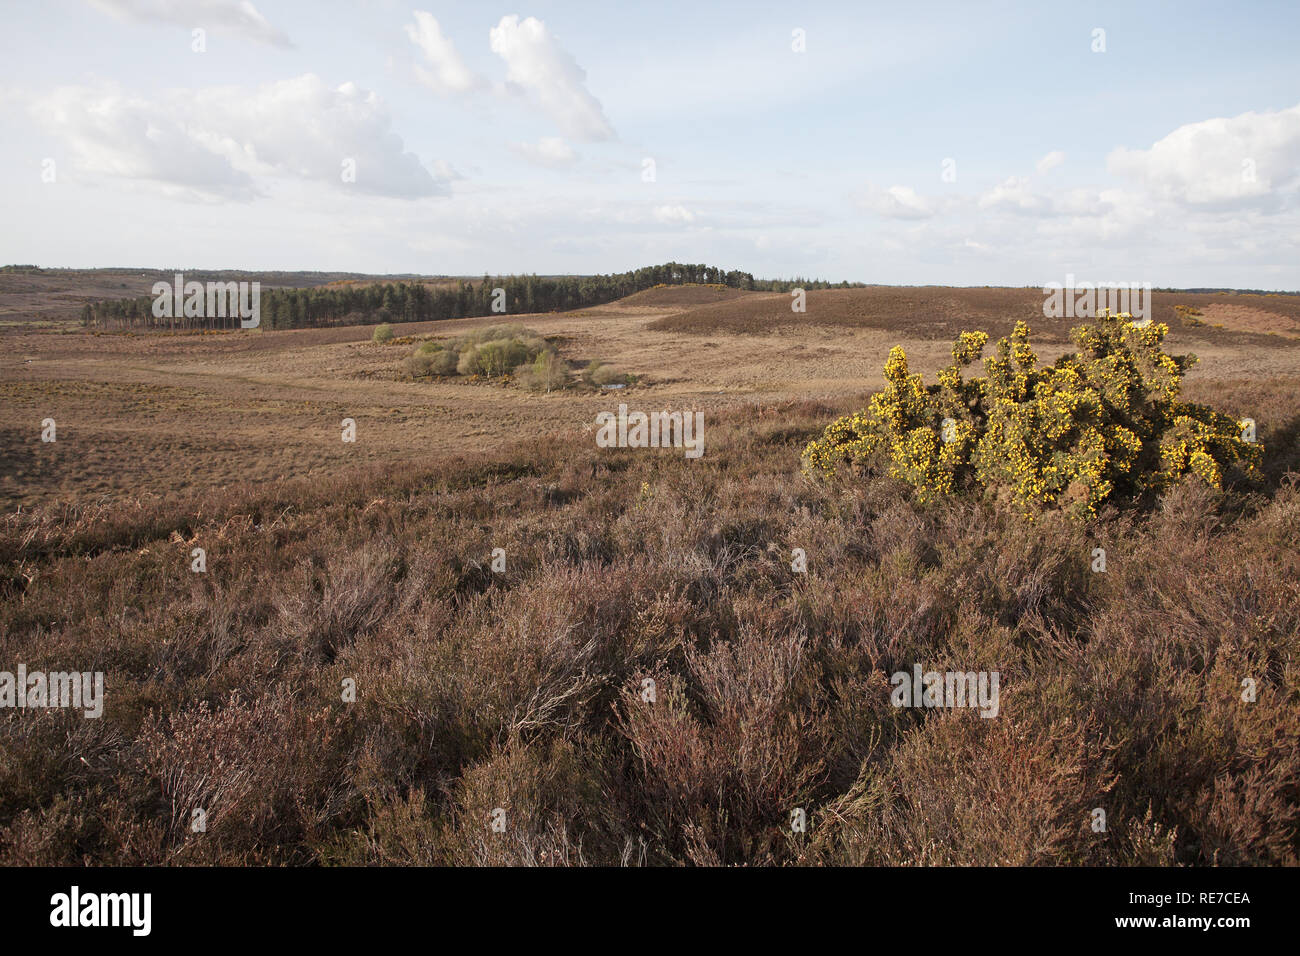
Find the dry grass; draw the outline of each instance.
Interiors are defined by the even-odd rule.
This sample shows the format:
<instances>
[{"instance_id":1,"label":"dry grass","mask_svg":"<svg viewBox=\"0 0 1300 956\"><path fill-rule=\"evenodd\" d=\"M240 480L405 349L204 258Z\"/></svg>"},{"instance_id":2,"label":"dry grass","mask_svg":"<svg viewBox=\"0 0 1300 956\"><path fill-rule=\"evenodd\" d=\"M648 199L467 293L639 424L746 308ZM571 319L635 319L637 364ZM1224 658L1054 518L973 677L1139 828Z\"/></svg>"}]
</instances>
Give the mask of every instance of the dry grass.
<instances>
[{"instance_id":1,"label":"dry grass","mask_svg":"<svg viewBox=\"0 0 1300 956\"><path fill-rule=\"evenodd\" d=\"M410 381L401 364L418 338L448 340L493 323L489 318L395 325L403 342L382 346L371 343L373 327L199 335L0 332L0 505L11 508L219 489L239 483L341 475L356 467L499 449L528 434L575 434L613 401L604 394L530 394L524 390L452 381ZM809 293L809 312L793 325L788 296L739 292L723 305L637 305L643 296L714 296L708 286L653 290L606 307L570 313L510 317L553 341L576 369L596 359L638 377L631 395L648 407L720 410L807 398L858 401L882 382L880 371L891 346L902 343L914 369L929 375L950 362L949 345L961 327L1002 328L1003 316L1042 306L1035 290L831 290ZM1300 342L1280 336L1249 334L1186 324L1170 309L1169 351L1200 354L1188 382L1300 375ZM1040 333L1041 312L1034 336L1045 361L1067 348L1062 334ZM54 418L60 441L42 444L40 422ZM342 419L357 421L357 443L341 442ZM1287 297L1252 297L1274 303Z\"/></svg>"},{"instance_id":2,"label":"dry grass","mask_svg":"<svg viewBox=\"0 0 1300 956\"><path fill-rule=\"evenodd\" d=\"M657 286L621 299L623 305L632 307L675 308L683 309L750 298L761 294L721 285L684 284Z\"/></svg>"},{"instance_id":3,"label":"dry grass","mask_svg":"<svg viewBox=\"0 0 1300 956\"><path fill-rule=\"evenodd\" d=\"M528 318L527 325L655 379L632 390L634 406L704 408L706 455L692 462L676 450L600 450L584 427L609 396L545 397L468 384L429 390L370 375L408 350L370 345L368 328L241 337L22 337L36 367L4 380L6 438L29 441L51 400L74 410L42 472L14 474L15 452L4 459L11 499L35 501L0 524L0 669L104 671L107 691L102 719L56 711L0 711L0 864L370 863L499 864L1296 864L1300 855L1300 553L1300 422L1293 404L1300 378L1287 342L1197 340L1205 364L1188 378L1190 397L1257 420L1268 453L1260 486L1213 493L1184 486L1147 513L1110 511L1089 526L1052 518L1032 528L989 501L922 507L895 481L815 486L798 477L800 449L834 417L861 406L869 376L897 336L870 328L747 337L714 357L698 337L645 329L665 311L625 305L581 315ZM888 675L918 663L935 670L998 670L1000 716L891 707ZM364 426L353 458L341 460L336 420L349 410ZM947 351L912 329L921 368L934 369ZM1092 548L1107 548L1107 574L1090 572ZM807 810L808 833L790 832L792 809ZM207 573L190 571L192 548L207 549ZM1105 834L1087 826L1095 807L1107 810ZM791 571L793 548L807 552L807 574ZM63 501L35 493L57 475ZM207 811L207 832L191 832L193 809ZM1257 681L1257 700L1242 702L1243 678ZM489 829L494 809L505 810L506 832ZM493 548L506 550L506 570L492 570ZM450 323L418 334L459 334Z\"/></svg>"},{"instance_id":4,"label":"dry grass","mask_svg":"<svg viewBox=\"0 0 1300 956\"><path fill-rule=\"evenodd\" d=\"M653 322L651 329L696 334L760 334L780 330L795 332L812 327L872 329L923 339L951 341L959 332L976 329L987 331L992 340L1009 334L1017 321L1028 322L1038 338L1064 343L1068 340L1068 330L1080 322L1077 318L1045 319L1042 289L918 287L902 288L881 286L858 289L833 289L807 292L805 313L793 313L789 294L759 294L703 306ZM1168 324L1174 332L1194 329L1196 338L1210 344L1245 341L1266 348L1279 344L1267 339L1267 333L1278 332L1293 336L1300 331L1300 296L1154 292L1151 319ZM1202 327L1193 326L1174 310L1175 304L1200 308L1208 318Z\"/></svg>"},{"instance_id":5,"label":"dry grass","mask_svg":"<svg viewBox=\"0 0 1300 956\"><path fill-rule=\"evenodd\" d=\"M788 403L758 424L745 412L708 420L708 454L694 463L674 452L600 451L589 437L528 442L490 456L148 502L9 518L0 537L5 568L0 650L32 669L102 669L109 687L105 717L93 721L61 712L7 712L0 722L0 859L7 863L1086 863L1295 863L1300 846L1300 673L1295 664L1300 641L1300 493L1290 480L1244 495L1180 489L1151 514L1110 514L1090 528L1063 523L1032 528L979 501L925 510L893 482L820 489L797 479L798 449L843 407ZM887 675L920 662L935 669L1000 671L1001 716L891 708ZM1267 424L1272 473L1296 465L1294 418L1289 439ZM1108 573L1088 571L1096 542L1108 548ZM808 834L790 834L791 808L808 810ZM191 547L208 549L207 574L189 571ZM1107 809L1106 834L1087 828L1090 810ZM1244 676L1259 682L1254 704L1239 699ZM809 555L807 575L789 568L794 547ZM207 833L189 831L194 808L207 810ZM1286 391L1261 400L1264 415L1287 404ZM496 807L507 811L504 835L487 827ZM490 570L495 547L508 554L504 573ZM341 700L344 679L356 680L356 703ZM645 677L657 682L653 705L640 697Z\"/></svg>"}]
</instances>

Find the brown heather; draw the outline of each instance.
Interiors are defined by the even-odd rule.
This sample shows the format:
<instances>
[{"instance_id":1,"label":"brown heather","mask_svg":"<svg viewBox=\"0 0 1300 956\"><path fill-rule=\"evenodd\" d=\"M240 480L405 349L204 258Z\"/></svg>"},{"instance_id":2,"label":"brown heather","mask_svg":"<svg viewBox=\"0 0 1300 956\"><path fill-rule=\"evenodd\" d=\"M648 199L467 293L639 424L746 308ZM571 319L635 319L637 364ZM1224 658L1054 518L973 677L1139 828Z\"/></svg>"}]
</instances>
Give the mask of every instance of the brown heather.
<instances>
[{"instance_id":1,"label":"brown heather","mask_svg":"<svg viewBox=\"0 0 1300 956\"><path fill-rule=\"evenodd\" d=\"M107 692L101 720L57 710L0 713L0 862L7 864L1295 864L1300 853L1300 508L1294 378L1239 386L1194 383L1191 398L1258 419L1267 454L1259 485L1217 492L1181 485L1147 512L1105 512L1089 525L1050 515L1028 527L1011 512L965 498L923 507L896 481L814 485L799 476L799 451L858 399L711 413L705 454L596 449L590 436L538 440L459 460L215 489L201 495L10 514L0 531L0 666L104 670ZM930 670L998 670L1001 714L892 708L888 675L919 662ZM208 573L190 573L189 550L207 548ZM790 832L793 808L808 811L808 833ZM792 548L807 551L808 574L790 571ZM192 809L207 810L207 833L189 832ZM1090 572L1091 550L1106 548L1107 573ZM1094 807L1106 809L1107 833L1088 828ZM507 811L506 833L487 827L495 807ZM1244 677L1257 680L1258 700L1241 701ZM495 547L507 551L505 574L489 567ZM356 679L357 702L341 702L344 679ZM653 705L640 699L645 677L657 682Z\"/></svg>"}]
</instances>

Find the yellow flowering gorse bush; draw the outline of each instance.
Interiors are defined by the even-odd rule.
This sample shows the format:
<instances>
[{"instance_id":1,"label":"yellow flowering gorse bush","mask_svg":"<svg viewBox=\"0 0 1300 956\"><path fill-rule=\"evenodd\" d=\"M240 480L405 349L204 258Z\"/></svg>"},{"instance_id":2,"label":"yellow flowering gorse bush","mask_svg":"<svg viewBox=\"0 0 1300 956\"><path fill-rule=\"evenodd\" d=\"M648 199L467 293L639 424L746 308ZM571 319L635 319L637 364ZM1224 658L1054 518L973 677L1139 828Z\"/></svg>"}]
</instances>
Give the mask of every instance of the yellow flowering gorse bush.
<instances>
[{"instance_id":1,"label":"yellow flowering gorse bush","mask_svg":"<svg viewBox=\"0 0 1300 956\"><path fill-rule=\"evenodd\" d=\"M921 501L933 500L971 486L1008 500L1029 519L1042 508L1062 507L1088 517L1106 500L1160 492L1189 475L1218 488L1231 465L1254 472L1262 456L1261 445L1243 438L1243 424L1208 407L1179 400L1181 378L1196 357L1166 355L1161 346L1169 327L1162 324L1135 324L1129 314L1103 314L1070 332L1077 350L1042 368L1028 342L1030 329L1021 321L984 361L986 378L965 378L964 371L981 356L989 338L985 332L963 332L952 346L953 364L939 372L937 385L924 386L920 375L910 373L903 348L892 348L885 366L886 387L872 397L866 410L834 421L803 453L805 472L820 477L883 471L912 485Z\"/></svg>"}]
</instances>

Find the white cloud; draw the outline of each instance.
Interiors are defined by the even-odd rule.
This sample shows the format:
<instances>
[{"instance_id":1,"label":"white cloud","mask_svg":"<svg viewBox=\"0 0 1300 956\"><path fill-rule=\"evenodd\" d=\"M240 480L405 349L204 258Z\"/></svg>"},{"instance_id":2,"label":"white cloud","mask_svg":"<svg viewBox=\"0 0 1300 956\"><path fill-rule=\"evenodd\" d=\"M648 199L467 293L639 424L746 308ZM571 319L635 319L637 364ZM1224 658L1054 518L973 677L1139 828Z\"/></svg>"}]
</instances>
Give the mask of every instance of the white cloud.
<instances>
[{"instance_id":1,"label":"white cloud","mask_svg":"<svg viewBox=\"0 0 1300 956\"><path fill-rule=\"evenodd\" d=\"M870 186L866 195L862 196L859 201L864 208L886 218L903 219L924 219L933 216L936 210L932 201L921 196L910 187L895 185L886 189Z\"/></svg>"},{"instance_id":2,"label":"white cloud","mask_svg":"<svg viewBox=\"0 0 1300 956\"><path fill-rule=\"evenodd\" d=\"M465 176L453 167L451 163L444 159L438 159L431 164L436 178L447 182L465 179Z\"/></svg>"},{"instance_id":3,"label":"white cloud","mask_svg":"<svg viewBox=\"0 0 1300 956\"><path fill-rule=\"evenodd\" d=\"M559 137L543 137L536 143L513 143L511 148L531 162L545 167L556 168L569 166L578 160L578 155L568 143Z\"/></svg>"},{"instance_id":4,"label":"white cloud","mask_svg":"<svg viewBox=\"0 0 1300 956\"><path fill-rule=\"evenodd\" d=\"M1300 105L1277 112L1247 112L1233 118L1216 118L1181 126L1146 150L1115 149L1108 157L1108 170L1140 181L1158 198L1192 205L1250 203L1279 207L1292 198L1300 181Z\"/></svg>"},{"instance_id":5,"label":"white cloud","mask_svg":"<svg viewBox=\"0 0 1300 956\"><path fill-rule=\"evenodd\" d=\"M653 211L653 217L657 222L665 224L688 224L695 221L695 214L685 207L679 204L673 205L663 205L656 207Z\"/></svg>"},{"instance_id":6,"label":"white cloud","mask_svg":"<svg viewBox=\"0 0 1300 956\"><path fill-rule=\"evenodd\" d=\"M415 23L405 25L404 29L411 41L419 47L430 66L416 65L415 72L422 83L440 95L458 94L472 91L483 84L483 79L469 69L452 42L444 35L438 22L429 12L414 11Z\"/></svg>"},{"instance_id":7,"label":"white cloud","mask_svg":"<svg viewBox=\"0 0 1300 956\"><path fill-rule=\"evenodd\" d=\"M1063 151L1057 150L1048 153L1037 162L1036 167L1039 174L1045 174L1051 170L1060 166L1065 162L1066 155Z\"/></svg>"},{"instance_id":8,"label":"white cloud","mask_svg":"<svg viewBox=\"0 0 1300 956\"><path fill-rule=\"evenodd\" d=\"M999 208L1022 214L1033 215L1047 215L1052 213L1053 205L1050 198L1034 192L1030 187L1030 181L1028 177L1011 176L980 197L978 204L981 209Z\"/></svg>"},{"instance_id":9,"label":"white cloud","mask_svg":"<svg viewBox=\"0 0 1300 956\"><path fill-rule=\"evenodd\" d=\"M119 19L147 22L167 23L191 29L200 28L227 32L260 42L282 47L291 46L287 36L271 25L249 0L89 0L93 5Z\"/></svg>"},{"instance_id":10,"label":"white cloud","mask_svg":"<svg viewBox=\"0 0 1300 956\"><path fill-rule=\"evenodd\" d=\"M257 193L251 174L237 166L209 141L204 142L175 117L149 101L108 88L62 87L32 102L32 113L70 148L75 169L84 173L163 185L168 191L245 200L253 198Z\"/></svg>"},{"instance_id":11,"label":"white cloud","mask_svg":"<svg viewBox=\"0 0 1300 956\"><path fill-rule=\"evenodd\" d=\"M570 54L563 50L543 22L531 17L521 21L517 15L504 16L490 32L490 48L507 63L506 84L531 94L539 105L571 139L588 142L611 139L615 135L600 103L585 87L586 75Z\"/></svg>"},{"instance_id":12,"label":"white cloud","mask_svg":"<svg viewBox=\"0 0 1300 956\"><path fill-rule=\"evenodd\" d=\"M200 198L251 199L261 194L259 179L278 177L314 181L378 196L412 198L443 193L446 187L425 169L415 155L405 151L380 97L349 82L332 89L313 73L251 89L230 86L165 92L151 99L126 94L114 87L63 87L32 102L32 113L71 148L77 170L94 175L154 183L169 192ZM345 162L355 166L355 182L344 182Z\"/></svg>"}]
</instances>

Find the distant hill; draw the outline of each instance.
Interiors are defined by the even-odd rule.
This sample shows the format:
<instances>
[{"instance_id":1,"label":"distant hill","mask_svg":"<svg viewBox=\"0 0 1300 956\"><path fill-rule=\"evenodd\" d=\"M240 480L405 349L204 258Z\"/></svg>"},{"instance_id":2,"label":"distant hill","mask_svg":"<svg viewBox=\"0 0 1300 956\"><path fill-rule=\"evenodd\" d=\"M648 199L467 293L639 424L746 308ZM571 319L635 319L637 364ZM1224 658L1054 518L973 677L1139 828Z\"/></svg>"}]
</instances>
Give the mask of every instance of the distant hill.
<instances>
[{"instance_id":1,"label":"distant hill","mask_svg":"<svg viewBox=\"0 0 1300 956\"><path fill-rule=\"evenodd\" d=\"M692 307L732 301L751 297L758 294L747 290L732 288L723 285L692 284L679 286L661 285L634 294L618 301L622 305L665 308L674 307Z\"/></svg>"},{"instance_id":2,"label":"distant hill","mask_svg":"<svg viewBox=\"0 0 1300 956\"><path fill-rule=\"evenodd\" d=\"M650 329L693 334L767 334L779 329L806 326L879 329L939 340L953 339L960 331L981 329L996 337L1009 333L1017 321L1026 321L1039 339L1067 341L1069 330L1080 322L1077 318L1048 319L1043 313L1044 295L1039 288L873 287L808 291L805 313L793 313L788 294L754 295L690 307L680 313L655 320ZM1152 320L1168 324L1171 330L1193 330L1202 338L1264 334L1300 339L1300 296L1227 293L1195 293L1156 291L1152 296Z\"/></svg>"}]
</instances>

